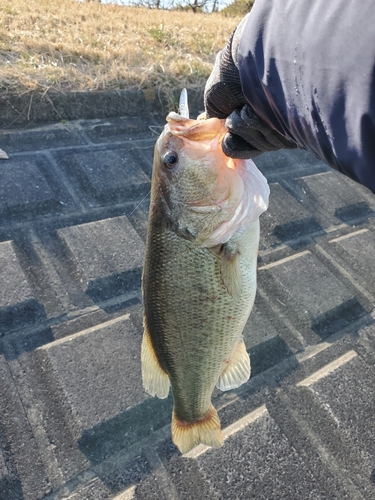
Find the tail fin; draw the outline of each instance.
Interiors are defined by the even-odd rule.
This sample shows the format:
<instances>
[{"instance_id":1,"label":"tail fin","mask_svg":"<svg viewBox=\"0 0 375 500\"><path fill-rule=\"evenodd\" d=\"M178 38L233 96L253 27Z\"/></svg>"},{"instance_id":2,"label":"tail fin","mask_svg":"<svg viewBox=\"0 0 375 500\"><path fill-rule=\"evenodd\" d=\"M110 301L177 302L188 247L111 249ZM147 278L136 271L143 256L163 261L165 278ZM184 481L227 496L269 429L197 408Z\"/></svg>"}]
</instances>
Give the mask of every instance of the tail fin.
<instances>
[{"instance_id":1,"label":"tail fin","mask_svg":"<svg viewBox=\"0 0 375 500\"><path fill-rule=\"evenodd\" d=\"M221 447L223 444L223 436L221 431L220 422L216 409L211 404L211 407L206 415L202 418L193 422L186 422L178 419L174 410L172 416L172 440L182 453L186 453L196 446L201 443L213 447Z\"/></svg>"}]
</instances>

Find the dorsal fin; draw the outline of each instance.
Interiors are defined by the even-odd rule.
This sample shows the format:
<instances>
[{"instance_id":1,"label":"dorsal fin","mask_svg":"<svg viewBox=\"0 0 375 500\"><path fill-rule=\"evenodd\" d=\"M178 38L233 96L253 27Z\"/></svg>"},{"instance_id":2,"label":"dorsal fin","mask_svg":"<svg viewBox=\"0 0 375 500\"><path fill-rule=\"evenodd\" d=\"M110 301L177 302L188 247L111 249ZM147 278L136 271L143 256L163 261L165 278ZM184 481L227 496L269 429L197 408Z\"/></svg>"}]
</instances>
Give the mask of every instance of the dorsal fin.
<instances>
[{"instance_id":1,"label":"dorsal fin","mask_svg":"<svg viewBox=\"0 0 375 500\"><path fill-rule=\"evenodd\" d=\"M171 133L177 136L184 137L190 140L199 142L213 139L220 134L221 131L223 136L226 131L224 125L224 121L217 118L212 118L205 120L194 120L182 117L175 113L169 113L167 119Z\"/></svg>"}]
</instances>

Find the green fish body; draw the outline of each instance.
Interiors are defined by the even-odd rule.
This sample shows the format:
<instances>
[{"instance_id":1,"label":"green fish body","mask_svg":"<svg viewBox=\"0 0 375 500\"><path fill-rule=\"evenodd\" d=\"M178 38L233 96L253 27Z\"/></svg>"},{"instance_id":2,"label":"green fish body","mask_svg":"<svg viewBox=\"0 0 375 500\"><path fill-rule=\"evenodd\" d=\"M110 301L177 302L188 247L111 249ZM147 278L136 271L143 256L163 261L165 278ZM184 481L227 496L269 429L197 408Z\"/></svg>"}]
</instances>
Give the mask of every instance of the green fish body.
<instances>
[{"instance_id":1,"label":"green fish body","mask_svg":"<svg viewBox=\"0 0 375 500\"><path fill-rule=\"evenodd\" d=\"M172 386L174 405L172 420L172 440L184 453L200 443L217 447L223 444L219 418L210 400L215 386L222 390L235 389L250 378L250 361L242 337L242 332L253 306L256 290L256 270L259 236L259 213L266 209L268 197L268 186L259 172L249 175L247 162L227 164L229 159L224 156L219 145L225 129L222 121L215 119L203 121L190 120L170 113L167 125L155 148L151 200L143 278L144 332L142 347L142 370L144 387L151 394L164 399ZM264 196L258 196L259 183L263 185ZM253 180L254 193L246 186Z\"/></svg>"}]
</instances>

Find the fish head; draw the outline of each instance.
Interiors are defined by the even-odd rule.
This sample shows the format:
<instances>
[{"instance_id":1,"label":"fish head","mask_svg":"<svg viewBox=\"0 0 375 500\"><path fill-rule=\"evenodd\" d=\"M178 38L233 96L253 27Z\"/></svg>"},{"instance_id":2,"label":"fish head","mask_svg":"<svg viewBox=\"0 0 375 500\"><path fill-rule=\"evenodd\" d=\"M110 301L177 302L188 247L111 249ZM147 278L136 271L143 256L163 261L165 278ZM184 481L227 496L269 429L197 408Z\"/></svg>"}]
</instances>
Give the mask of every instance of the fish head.
<instances>
[{"instance_id":1,"label":"fish head","mask_svg":"<svg viewBox=\"0 0 375 500\"><path fill-rule=\"evenodd\" d=\"M226 132L225 121L217 118L193 120L171 112L167 118L167 123L155 146L151 203L156 212L167 221L168 226L181 236L202 243L221 225L230 219L243 198L244 184L237 167L244 160L235 160L226 156L222 150L221 143Z\"/></svg>"}]
</instances>

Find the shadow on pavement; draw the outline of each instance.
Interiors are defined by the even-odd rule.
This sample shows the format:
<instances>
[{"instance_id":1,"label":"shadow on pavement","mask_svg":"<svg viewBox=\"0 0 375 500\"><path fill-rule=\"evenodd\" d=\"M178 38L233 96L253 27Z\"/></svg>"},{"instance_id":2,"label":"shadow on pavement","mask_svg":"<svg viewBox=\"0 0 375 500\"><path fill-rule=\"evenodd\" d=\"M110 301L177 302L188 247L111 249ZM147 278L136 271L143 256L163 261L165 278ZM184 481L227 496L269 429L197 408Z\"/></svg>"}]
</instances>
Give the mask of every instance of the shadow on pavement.
<instances>
[{"instance_id":1,"label":"shadow on pavement","mask_svg":"<svg viewBox=\"0 0 375 500\"><path fill-rule=\"evenodd\" d=\"M356 298L353 298L330 310L321 315L316 317L312 320L311 329L324 340L328 340L327 337L354 321L355 321L368 314L368 311L360 304Z\"/></svg>"},{"instance_id":2,"label":"shadow on pavement","mask_svg":"<svg viewBox=\"0 0 375 500\"><path fill-rule=\"evenodd\" d=\"M150 398L138 405L117 415L111 419L83 432L78 444L80 449L91 462L92 464L96 464L102 461L107 455L112 454L128 446L158 429L170 423L172 408L172 395L163 401L157 398Z\"/></svg>"},{"instance_id":3,"label":"shadow on pavement","mask_svg":"<svg viewBox=\"0 0 375 500\"><path fill-rule=\"evenodd\" d=\"M7 307L2 307L0 311L0 337L9 333L19 328L21 328L27 325L43 322L46 318L44 306L34 299L30 299L21 303Z\"/></svg>"}]
</instances>

